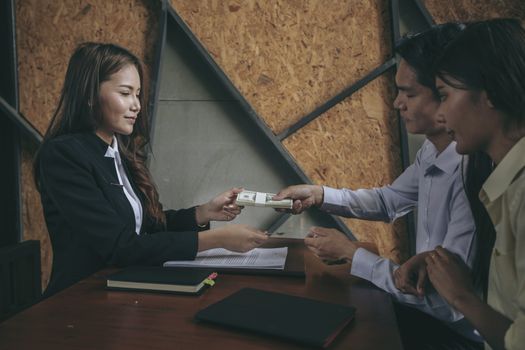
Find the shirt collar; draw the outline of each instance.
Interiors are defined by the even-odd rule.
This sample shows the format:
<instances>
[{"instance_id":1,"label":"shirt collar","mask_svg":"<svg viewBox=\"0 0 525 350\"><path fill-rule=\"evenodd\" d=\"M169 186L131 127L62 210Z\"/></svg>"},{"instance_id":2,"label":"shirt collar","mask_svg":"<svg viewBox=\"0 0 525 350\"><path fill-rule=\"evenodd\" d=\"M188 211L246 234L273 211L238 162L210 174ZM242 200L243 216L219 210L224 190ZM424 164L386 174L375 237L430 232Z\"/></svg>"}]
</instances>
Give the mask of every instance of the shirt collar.
<instances>
[{"instance_id":1,"label":"shirt collar","mask_svg":"<svg viewBox=\"0 0 525 350\"><path fill-rule=\"evenodd\" d=\"M114 158L120 166L121 160L121 159L118 148L118 142L116 137L114 135L113 137L112 144L107 146L107 148L106 152L104 156L110 158Z\"/></svg>"},{"instance_id":2,"label":"shirt collar","mask_svg":"<svg viewBox=\"0 0 525 350\"><path fill-rule=\"evenodd\" d=\"M429 155L424 161L428 163L427 171L434 167L439 169L444 172L450 175L454 173L461 162L462 156L456 152L456 142L452 141L439 155L437 150L435 146L432 142L428 142L427 147L432 147L432 151Z\"/></svg>"},{"instance_id":3,"label":"shirt collar","mask_svg":"<svg viewBox=\"0 0 525 350\"><path fill-rule=\"evenodd\" d=\"M522 137L511 149L497 166L485 182L482 188L490 201L493 201L502 195L525 166L525 137Z\"/></svg>"}]
</instances>

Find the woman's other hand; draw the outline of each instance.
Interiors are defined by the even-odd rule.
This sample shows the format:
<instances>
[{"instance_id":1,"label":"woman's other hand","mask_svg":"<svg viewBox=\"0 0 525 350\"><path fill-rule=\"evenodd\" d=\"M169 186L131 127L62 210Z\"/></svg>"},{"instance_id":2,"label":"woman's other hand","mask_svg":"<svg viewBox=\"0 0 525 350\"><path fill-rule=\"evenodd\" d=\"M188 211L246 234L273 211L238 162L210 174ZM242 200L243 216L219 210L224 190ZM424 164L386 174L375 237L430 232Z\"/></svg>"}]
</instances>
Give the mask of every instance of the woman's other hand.
<instances>
[{"instance_id":1,"label":"woman's other hand","mask_svg":"<svg viewBox=\"0 0 525 350\"><path fill-rule=\"evenodd\" d=\"M264 232L246 225L237 224L233 225L227 225L222 227L199 233L199 251L215 248L223 248L237 252L246 252L255 248L267 241L268 235Z\"/></svg>"},{"instance_id":2,"label":"woman's other hand","mask_svg":"<svg viewBox=\"0 0 525 350\"><path fill-rule=\"evenodd\" d=\"M470 270L466 265L459 257L443 248L438 245L435 250L429 253L426 258L428 276L430 281L439 294L451 305L457 308L455 304L464 298L470 298L476 294L472 283Z\"/></svg>"}]
</instances>

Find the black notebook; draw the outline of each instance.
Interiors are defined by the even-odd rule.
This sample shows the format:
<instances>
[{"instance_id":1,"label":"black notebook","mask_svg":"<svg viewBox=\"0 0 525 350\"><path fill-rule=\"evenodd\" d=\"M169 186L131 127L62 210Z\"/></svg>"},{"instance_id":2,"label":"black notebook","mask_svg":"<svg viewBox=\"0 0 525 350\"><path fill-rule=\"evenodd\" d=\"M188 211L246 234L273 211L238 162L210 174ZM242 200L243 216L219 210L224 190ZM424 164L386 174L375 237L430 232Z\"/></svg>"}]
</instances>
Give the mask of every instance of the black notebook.
<instances>
[{"instance_id":1,"label":"black notebook","mask_svg":"<svg viewBox=\"0 0 525 350\"><path fill-rule=\"evenodd\" d=\"M195 294L200 293L205 286L214 284L213 280L216 276L213 270L193 269L189 268L157 267L129 267L107 277L106 285L108 289L118 290L150 291Z\"/></svg>"},{"instance_id":2,"label":"black notebook","mask_svg":"<svg viewBox=\"0 0 525 350\"><path fill-rule=\"evenodd\" d=\"M196 320L209 322L287 339L305 344L322 347L327 347L347 324L353 319L355 312L354 307L328 303L306 298L249 288L245 288L198 312L195 316Z\"/></svg>"}]
</instances>

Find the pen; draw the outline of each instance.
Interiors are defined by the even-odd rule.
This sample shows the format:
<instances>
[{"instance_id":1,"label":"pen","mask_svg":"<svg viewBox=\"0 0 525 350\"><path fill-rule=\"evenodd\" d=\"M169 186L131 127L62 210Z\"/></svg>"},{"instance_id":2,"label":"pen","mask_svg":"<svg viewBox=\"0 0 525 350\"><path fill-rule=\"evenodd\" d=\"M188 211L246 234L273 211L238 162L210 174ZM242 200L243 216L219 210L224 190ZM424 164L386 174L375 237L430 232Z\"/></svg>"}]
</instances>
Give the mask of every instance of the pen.
<instances>
[{"instance_id":1,"label":"pen","mask_svg":"<svg viewBox=\"0 0 525 350\"><path fill-rule=\"evenodd\" d=\"M282 235L285 233L283 232L265 232L265 234L269 237L273 236L274 235Z\"/></svg>"}]
</instances>

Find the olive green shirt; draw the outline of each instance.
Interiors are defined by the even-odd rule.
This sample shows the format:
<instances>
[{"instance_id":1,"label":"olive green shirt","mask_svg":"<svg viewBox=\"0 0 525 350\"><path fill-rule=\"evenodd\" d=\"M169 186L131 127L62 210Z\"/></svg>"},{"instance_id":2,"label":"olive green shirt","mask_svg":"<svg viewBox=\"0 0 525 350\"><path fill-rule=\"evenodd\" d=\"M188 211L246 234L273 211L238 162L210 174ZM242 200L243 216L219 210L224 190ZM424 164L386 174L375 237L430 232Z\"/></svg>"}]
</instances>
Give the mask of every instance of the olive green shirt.
<instances>
[{"instance_id":1,"label":"olive green shirt","mask_svg":"<svg viewBox=\"0 0 525 350\"><path fill-rule=\"evenodd\" d=\"M509 350L524 349L525 345L525 136L511 149L496 168L484 184L479 197L486 207L496 230L496 239L491 258L489 275L488 292L488 304L495 309L513 321L505 336L505 348Z\"/></svg>"}]
</instances>

